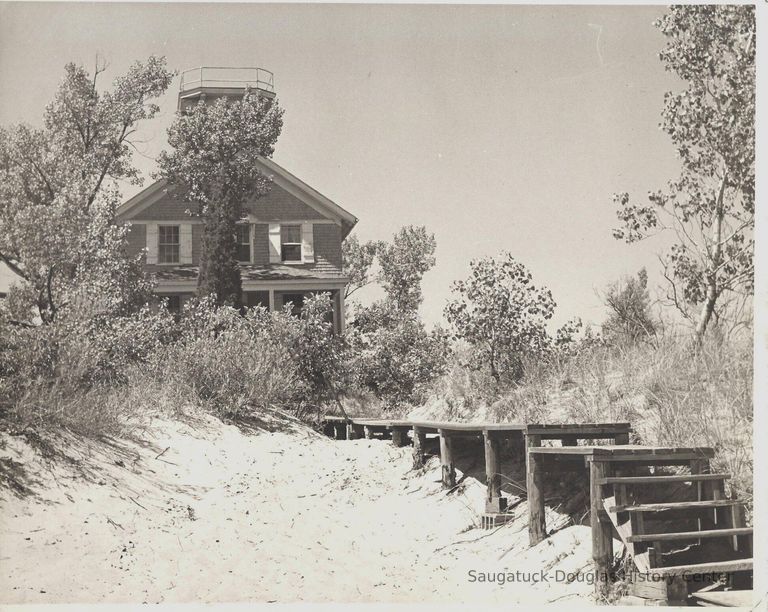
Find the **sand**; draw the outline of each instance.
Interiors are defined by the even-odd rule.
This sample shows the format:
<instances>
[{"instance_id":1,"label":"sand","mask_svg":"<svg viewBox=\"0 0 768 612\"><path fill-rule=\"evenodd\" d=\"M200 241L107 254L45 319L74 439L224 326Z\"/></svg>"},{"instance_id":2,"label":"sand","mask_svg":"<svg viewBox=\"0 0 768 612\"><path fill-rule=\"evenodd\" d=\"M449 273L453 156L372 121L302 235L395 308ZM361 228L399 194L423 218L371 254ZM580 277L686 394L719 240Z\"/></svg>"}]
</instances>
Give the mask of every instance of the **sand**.
<instances>
[{"instance_id":1,"label":"sand","mask_svg":"<svg viewBox=\"0 0 768 612\"><path fill-rule=\"evenodd\" d=\"M67 442L67 454L78 459L77 464L45 459L20 438L4 436L0 445L5 474L27 491L15 493L3 486L0 532L0 599L3 603L204 602L384 602L591 603L589 527L567 526L534 548L528 548L526 503L516 507L516 519L493 531L478 528L486 487L471 476L449 495L441 489L439 461L433 457L422 471L411 470L411 448L397 448L382 440L333 441L299 425L248 431L207 418L193 425L167 420L154 421L146 443L116 441L109 445L72 439ZM504 573L505 584L482 582L486 576ZM549 582L531 583L543 572ZM554 513L549 524L564 522Z\"/></svg>"}]
</instances>

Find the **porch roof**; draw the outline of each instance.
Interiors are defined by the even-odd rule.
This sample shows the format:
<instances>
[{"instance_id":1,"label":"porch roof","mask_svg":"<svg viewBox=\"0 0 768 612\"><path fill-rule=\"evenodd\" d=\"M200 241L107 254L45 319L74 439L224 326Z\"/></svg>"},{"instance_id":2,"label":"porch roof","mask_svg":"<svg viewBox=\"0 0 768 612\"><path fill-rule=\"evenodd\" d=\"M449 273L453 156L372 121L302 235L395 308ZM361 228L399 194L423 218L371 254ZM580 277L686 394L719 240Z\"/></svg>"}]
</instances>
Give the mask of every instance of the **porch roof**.
<instances>
[{"instance_id":1,"label":"porch roof","mask_svg":"<svg viewBox=\"0 0 768 612\"><path fill-rule=\"evenodd\" d=\"M240 268L242 281L312 280L338 281L345 284L349 279L335 271L326 271L315 269L308 269L297 266L275 264L267 266L241 264ZM178 281L197 280L200 267L191 265L178 265L174 266L159 265L155 266L147 266L149 272L155 275L157 281Z\"/></svg>"}]
</instances>

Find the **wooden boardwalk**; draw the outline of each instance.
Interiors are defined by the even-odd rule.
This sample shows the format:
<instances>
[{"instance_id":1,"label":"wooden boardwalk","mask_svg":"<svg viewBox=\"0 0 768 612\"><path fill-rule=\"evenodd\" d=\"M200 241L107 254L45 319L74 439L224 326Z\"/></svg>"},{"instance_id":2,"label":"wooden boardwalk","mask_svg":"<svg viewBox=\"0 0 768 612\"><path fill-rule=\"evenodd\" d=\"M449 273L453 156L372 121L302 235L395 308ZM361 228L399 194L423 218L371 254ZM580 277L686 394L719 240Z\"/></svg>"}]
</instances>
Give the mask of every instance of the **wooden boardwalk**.
<instances>
[{"instance_id":1,"label":"wooden boardwalk","mask_svg":"<svg viewBox=\"0 0 768 612\"><path fill-rule=\"evenodd\" d=\"M590 519L596 577L596 591L603 596L608 592L612 567L614 533L623 541L639 572L653 577L632 584L631 595L648 599L683 602L689 597L691 576L726 575L731 586L751 585L752 557L752 530L745 527L742 503L725 499L724 483L728 474L710 474L709 463L715 452L708 447L657 447L629 444L630 424L626 422L562 424L512 423L468 423L351 418L328 416L325 420L326 433L337 439L375 438L390 439L395 446L401 447L413 443L413 468L424 466L425 444L428 436L438 436L443 488L456 487L455 444L458 438L483 439L487 493L483 524L498 524L506 518L507 501L501 494L500 446L503 441L526 467L526 485L529 514L529 539L532 546L547 537L544 489L548 475L561 477L563 472L581 471L589 474ZM671 566L665 559L678 551L666 550L669 542L691 542L698 545L723 540L729 542L730 552L715 548L710 559ZM694 501L682 502L660 499L650 504L634 493L648 487L658 495L665 495L665 487L675 483L679 486L690 482L697 496ZM665 517L681 516L692 522L693 528L670 530ZM675 466L682 474L659 474L658 467ZM544 440L559 441L560 445L541 445ZM655 521L662 521L661 526L649 527Z\"/></svg>"}]
</instances>

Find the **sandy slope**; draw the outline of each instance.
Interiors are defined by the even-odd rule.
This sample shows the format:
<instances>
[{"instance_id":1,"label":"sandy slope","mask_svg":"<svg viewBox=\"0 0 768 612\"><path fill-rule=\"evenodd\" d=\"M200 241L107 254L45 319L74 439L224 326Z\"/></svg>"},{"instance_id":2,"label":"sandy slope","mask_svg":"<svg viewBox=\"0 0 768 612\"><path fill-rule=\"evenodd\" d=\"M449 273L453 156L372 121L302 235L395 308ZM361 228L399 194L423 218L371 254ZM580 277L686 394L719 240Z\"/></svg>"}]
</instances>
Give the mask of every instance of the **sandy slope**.
<instances>
[{"instance_id":1,"label":"sandy slope","mask_svg":"<svg viewBox=\"0 0 768 612\"><path fill-rule=\"evenodd\" d=\"M303 429L247 432L210 420L194 427L172 422L156 422L152 444L123 443L110 447L72 442L68 452L81 457L80 468L47 462L18 439L5 438L3 468L18 480L25 478L18 463L25 467L31 493L20 498L3 489L0 535L0 599L6 603L94 602L367 601L439 601L560 602L587 601L593 588L585 581L533 585L470 583L468 572L506 572L547 570L550 582L562 571L589 570L590 535L587 526L568 527L533 549L527 548L526 505L518 506L519 518L492 533L476 528L485 488L472 477L449 496L439 489L439 463L433 458L423 472L411 471L410 448L398 449L383 440L333 441Z\"/></svg>"}]
</instances>

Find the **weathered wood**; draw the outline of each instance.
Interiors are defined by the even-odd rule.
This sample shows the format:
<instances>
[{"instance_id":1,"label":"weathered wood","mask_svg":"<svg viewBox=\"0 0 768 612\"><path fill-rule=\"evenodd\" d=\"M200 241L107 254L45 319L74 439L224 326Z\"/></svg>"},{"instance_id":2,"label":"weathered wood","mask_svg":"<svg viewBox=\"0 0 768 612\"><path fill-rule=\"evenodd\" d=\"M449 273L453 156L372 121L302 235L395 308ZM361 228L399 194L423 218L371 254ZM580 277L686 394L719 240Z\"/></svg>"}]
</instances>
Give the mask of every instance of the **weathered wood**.
<instances>
[{"instance_id":1,"label":"weathered wood","mask_svg":"<svg viewBox=\"0 0 768 612\"><path fill-rule=\"evenodd\" d=\"M645 542L686 540L738 536L751 535L753 530L750 528L745 527L743 528L719 529L715 530L701 530L685 532L672 532L651 534L633 535L628 537L628 542Z\"/></svg>"},{"instance_id":2,"label":"weathered wood","mask_svg":"<svg viewBox=\"0 0 768 612\"><path fill-rule=\"evenodd\" d=\"M442 482L443 488L453 488L456 484L456 476L454 460L454 445L455 441L445 432L441 430L439 432L440 453L442 472Z\"/></svg>"},{"instance_id":3,"label":"weathered wood","mask_svg":"<svg viewBox=\"0 0 768 612\"><path fill-rule=\"evenodd\" d=\"M413 468L418 469L424 466L425 449L426 441L426 434L421 427L415 426L413 428Z\"/></svg>"},{"instance_id":4,"label":"weathered wood","mask_svg":"<svg viewBox=\"0 0 768 612\"><path fill-rule=\"evenodd\" d=\"M742 503L734 500L705 500L701 501L677 502L665 502L638 504L611 508L610 512L655 512L679 510L696 510L737 505Z\"/></svg>"},{"instance_id":5,"label":"weathered wood","mask_svg":"<svg viewBox=\"0 0 768 612\"><path fill-rule=\"evenodd\" d=\"M363 433L363 427L350 422L347 425L347 439L352 440L361 438Z\"/></svg>"},{"instance_id":6,"label":"weathered wood","mask_svg":"<svg viewBox=\"0 0 768 612\"><path fill-rule=\"evenodd\" d=\"M394 426L392 429L392 441L394 446L398 447L402 447L407 446L409 442L407 434L408 428L404 427Z\"/></svg>"},{"instance_id":7,"label":"weathered wood","mask_svg":"<svg viewBox=\"0 0 768 612\"><path fill-rule=\"evenodd\" d=\"M529 542L532 547L542 541L546 536L546 526L545 503L543 486L544 482L544 472L541 458L537 455L531 454L530 449L541 444L541 437L535 434L526 435L526 484L529 512Z\"/></svg>"},{"instance_id":8,"label":"weathered wood","mask_svg":"<svg viewBox=\"0 0 768 612\"><path fill-rule=\"evenodd\" d=\"M755 609L754 591L750 590L736 590L734 591L721 591L695 592L690 595L695 599L716 607L736 607L750 609Z\"/></svg>"},{"instance_id":9,"label":"weathered wood","mask_svg":"<svg viewBox=\"0 0 768 612\"><path fill-rule=\"evenodd\" d=\"M753 571L753 559L737 559L735 560L721 561L675 566L671 566L653 569L651 573L657 576L667 576L684 575L688 576L709 574L713 572L722 573L727 573L741 571Z\"/></svg>"},{"instance_id":10,"label":"weathered wood","mask_svg":"<svg viewBox=\"0 0 768 612\"><path fill-rule=\"evenodd\" d=\"M506 499L501 498L501 488L500 441L487 433L484 434L484 446L486 478L487 491L486 500L486 513L495 513L502 512L506 505Z\"/></svg>"},{"instance_id":11,"label":"weathered wood","mask_svg":"<svg viewBox=\"0 0 768 612\"><path fill-rule=\"evenodd\" d=\"M595 591L599 597L607 596L610 586L610 574L613 557L613 549L612 526L603 506L603 495L600 480L610 475L610 465L600 461L593 461L590 465L590 518L592 537L592 554L595 567Z\"/></svg>"},{"instance_id":12,"label":"weathered wood","mask_svg":"<svg viewBox=\"0 0 768 612\"><path fill-rule=\"evenodd\" d=\"M623 483L628 485L641 484L655 484L668 483L691 482L725 480L730 478L729 474L702 474L690 475L686 474L676 475L650 476L622 477L610 477L605 479L601 484L606 484L610 485Z\"/></svg>"},{"instance_id":13,"label":"weathered wood","mask_svg":"<svg viewBox=\"0 0 768 612\"><path fill-rule=\"evenodd\" d=\"M574 435L564 435L562 438L562 445L565 446L577 446L578 442L578 437Z\"/></svg>"},{"instance_id":14,"label":"weathered wood","mask_svg":"<svg viewBox=\"0 0 768 612\"><path fill-rule=\"evenodd\" d=\"M335 439L339 440L343 440L347 438L347 428L346 424L342 423L333 423L334 430L334 434Z\"/></svg>"},{"instance_id":15,"label":"weathered wood","mask_svg":"<svg viewBox=\"0 0 768 612\"><path fill-rule=\"evenodd\" d=\"M366 439L373 439L374 437L374 429L369 426L364 426L364 434Z\"/></svg>"},{"instance_id":16,"label":"weathered wood","mask_svg":"<svg viewBox=\"0 0 768 612\"><path fill-rule=\"evenodd\" d=\"M629 432L624 432L615 435L614 440L614 445L629 445Z\"/></svg>"}]
</instances>

